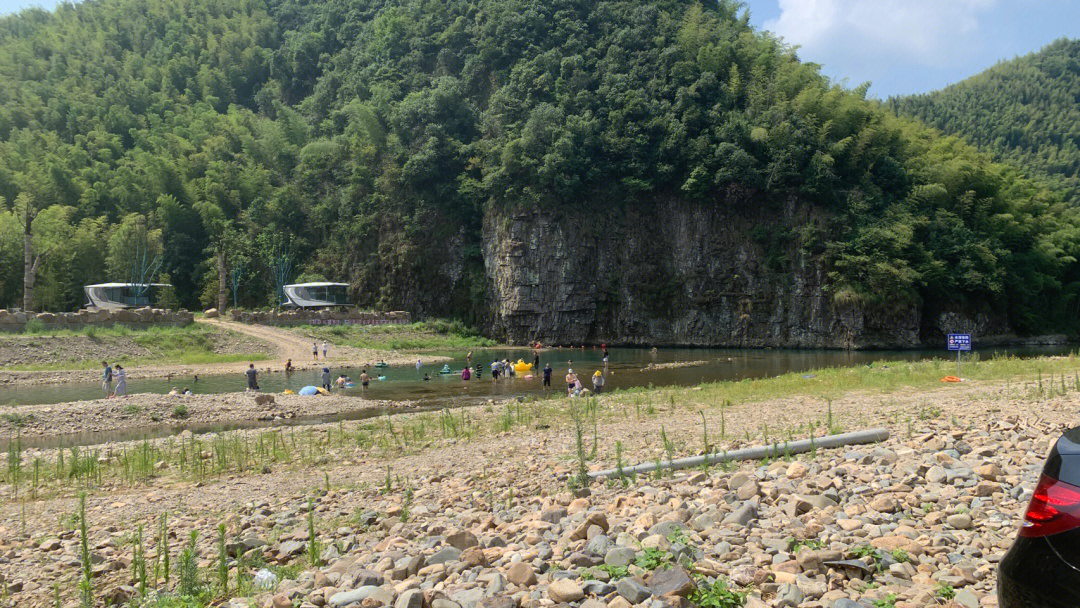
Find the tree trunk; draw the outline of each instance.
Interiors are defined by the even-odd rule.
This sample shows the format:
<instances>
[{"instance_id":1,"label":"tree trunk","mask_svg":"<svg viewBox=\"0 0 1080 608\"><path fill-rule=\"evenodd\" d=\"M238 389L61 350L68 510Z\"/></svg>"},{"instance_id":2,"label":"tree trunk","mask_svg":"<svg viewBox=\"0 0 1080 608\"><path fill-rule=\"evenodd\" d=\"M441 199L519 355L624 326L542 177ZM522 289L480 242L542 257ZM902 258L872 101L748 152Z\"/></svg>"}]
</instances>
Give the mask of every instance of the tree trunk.
<instances>
[{"instance_id":1,"label":"tree trunk","mask_svg":"<svg viewBox=\"0 0 1080 608\"><path fill-rule=\"evenodd\" d=\"M24 267L23 290L23 309L28 312L33 310L34 294L34 288L36 280L36 271L41 258L35 259L34 255L31 230L30 229L31 224L28 220L25 225L24 242Z\"/></svg>"},{"instance_id":2,"label":"tree trunk","mask_svg":"<svg viewBox=\"0 0 1080 608\"><path fill-rule=\"evenodd\" d=\"M224 313L227 301L227 283L226 263L224 247L219 245L217 256L217 260L219 280L218 305L219 314Z\"/></svg>"}]
</instances>

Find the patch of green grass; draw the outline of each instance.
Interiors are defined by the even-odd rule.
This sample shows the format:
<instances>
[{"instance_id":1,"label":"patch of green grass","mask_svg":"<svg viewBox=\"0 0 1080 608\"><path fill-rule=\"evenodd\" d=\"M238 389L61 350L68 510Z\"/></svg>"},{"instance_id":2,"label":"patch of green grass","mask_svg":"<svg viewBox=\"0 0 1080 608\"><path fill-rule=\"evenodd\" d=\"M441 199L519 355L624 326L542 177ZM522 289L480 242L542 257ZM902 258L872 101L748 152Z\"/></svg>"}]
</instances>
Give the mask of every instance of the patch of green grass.
<instances>
[{"instance_id":1,"label":"patch of green grass","mask_svg":"<svg viewBox=\"0 0 1080 608\"><path fill-rule=\"evenodd\" d=\"M611 580L617 580L629 576L629 568L626 566L613 566L606 564L601 564L595 567L595 569L606 572Z\"/></svg>"},{"instance_id":2,"label":"patch of green grass","mask_svg":"<svg viewBox=\"0 0 1080 608\"><path fill-rule=\"evenodd\" d=\"M796 553L804 549L816 550L824 548L825 544L823 541L817 539L799 540L792 538L788 540L789 546L789 552Z\"/></svg>"},{"instance_id":3,"label":"patch of green grass","mask_svg":"<svg viewBox=\"0 0 1080 608\"><path fill-rule=\"evenodd\" d=\"M699 579L697 588L692 591L688 599L699 608L737 608L743 606L746 600L746 595L730 589L727 582L723 578L719 578L710 584L705 579Z\"/></svg>"},{"instance_id":4,"label":"patch of green grass","mask_svg":"<svg viewBox=\"0 0 1080 608\"><path fill-rule=\"evenodd\" d=\"M666 569L670 567L673 557L670 553L666 552L654 547L648 547L643 549L641 554L637 556L635 563L639 568L648 571L652 571L659 568Z\"/></svg>"},{"instance_id":5,"label":"patch of green grass","mask_svg":"<svg viewBox=\"0 0 1080 608\"><path fill-rule=\"evenodd\" d=\"M352 346L358 348L378 350L414 350L477 348L495 346L495 342L482 336L475 329L465 326L462 322L436 319L405 324L368 326L358 325L319 326L303 325L292 329L310 336L319 341L325 340L335 344Z\"/></svg>"},{"instance_id":6,"label":"patch of green grass","mask_svg":"<svg viewBox=\"0 0 1080 608\"><path fill-rule=\"evenodd\" d=\"M612 395L648 395L658 398L673 398L677 401L715 404L725 402L732 405L798 396L805 396L827 400L853 393L891 393L908 388L950 388L941 382L942 377L955 373L955 363L943 358L918 361L891 361L883 365L828 368L816 370L809 379L804 372L794 372L773 377L704 383L697 387L641 387L612 391ZM997 356L965 362L964 381L1002 381L1008 379L1031 379L1040 373L1044 375L1075 371L1078 365L1076 353L1065 356L1024 358ZM929 403L920 418L930 418L940 414L940 409ZM822 403L822 419L827 418L830 410L828 403ZM842 426L844 421L833 411L833 425Z\"/></svg>"},{"instance_id":7,"label":"patch of green grass","mask_svg":"<svg viewBox=\"0 0 1080 608\"><path fill-rule=\"evenodd\" d=\"M34 418L34 414L23 414L15 412L11 412L9 413L4 413L0 418L1 419L15 427L20 427L24 426Z\"/></svg>"},{"instance_id":8,"label":"patch of green grass","mask_svg":"<svg viewBox=\"0 0 1080 608\"><path fill-rule=\"evenodd\" d=\"M955 598L956 592L952 586L944 583L939 583L935 590L935 595L941 599L948 600Z\"/></svg>"},{"instance_id":9,"label":"patch of green grass","mask_svg":"<svg viewBox=\"0 0 1080 608\"><path fill-rule=\"evenodd\" d=\"M166 326L137 329L119 325L108 327L87 327L78 329L44 330L14 335L31 335L37 337L83 337L96 341L114 341L121 338L126 338L146 351L136 357L122 353L123 343L117 345L118 356L110 359L110 363L120 363L129 367L144 365L185 364L212 364L264 360L270 357L264 353L216 353L216 338L222 333L221 329L197 324L176 327ZM7 366L12 371L42 371L100 369L101 361L97 359L69 359L37 364L26 364Z\"/></svg>"}]
</instances>

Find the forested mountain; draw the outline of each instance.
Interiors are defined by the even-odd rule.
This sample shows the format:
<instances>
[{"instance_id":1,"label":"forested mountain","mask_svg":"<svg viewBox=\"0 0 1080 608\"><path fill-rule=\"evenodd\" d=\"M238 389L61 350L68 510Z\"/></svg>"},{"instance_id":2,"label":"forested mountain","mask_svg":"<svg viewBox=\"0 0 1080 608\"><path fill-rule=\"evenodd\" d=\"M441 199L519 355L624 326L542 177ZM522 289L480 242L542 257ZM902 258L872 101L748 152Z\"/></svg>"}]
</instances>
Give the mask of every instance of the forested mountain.
<instances>
[{"instance_id":1,"label":"forested mountain","mask_svg":"<svg viewBox=\"0 0 1080 608\"><path fill-rule=\"evenodd\" d=\"M1080 204L1080 40L1061 39L1037 52L1001 63L973 77L934 93L890 99L889 104L900 114L916 117L948 133L960 136L981 148L1019 165L1062 189L1074 203Z\"/></svg>"},{"instance_id":2,"label":"forested mountain","mask_svg":"<svg viewBox=\"0 0 1080 608\"><path fill-rule=\"evenodd\" d=\"M50 310L78 307L82 283L140 275L140 261L161 253L160 279L172 282L184 307L213 305L222 280L235 274L239 304L260 307L273 301L273 268L290 276L348 281L362 305L464 318L501 337L575 341L604 336L636 341L804 345L877 345L858 332L884 331L880 344L916 342L958 317L980 327L1028 332L1059 330L1072 321L1077 303L1076 220L1059 196L953 138L945 138L829 81L768 34L755 32L734 2L547 0L89 0L54 11L31 10L0 19L0 190L8 211L0 215L0 307L22 301L22 221L31 210L34 253L41 256L34 305ZM815 335L800 333L801 318L814 325ZM901 324L906 338L887 337Z\"/></svg>"}]
</instances>

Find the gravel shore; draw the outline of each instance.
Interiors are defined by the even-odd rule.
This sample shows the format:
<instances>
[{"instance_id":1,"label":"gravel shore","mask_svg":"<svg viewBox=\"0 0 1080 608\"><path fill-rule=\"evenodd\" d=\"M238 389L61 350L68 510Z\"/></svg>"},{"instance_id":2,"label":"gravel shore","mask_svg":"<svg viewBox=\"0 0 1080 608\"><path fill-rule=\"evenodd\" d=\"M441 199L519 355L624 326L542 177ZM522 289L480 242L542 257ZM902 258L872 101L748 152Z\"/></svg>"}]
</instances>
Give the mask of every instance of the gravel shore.
<instances>
[{"instance_id":1,"label":"gravel shore","mask_svg":"<svg viewBox=\"0 0 1080 608\"><path fill-rule=\"evenodd\" d=\"M1013 538L1043 459L1060 429L1075 422L1077 392L1034 400L1005 394L1003 384L973 384L885 395L851 394L831 402L832 424L845 430L885 425L892 436L880 444L821 451L794 458L677 472L671 476L575 486L578 450L573 426L550 404L533 404L535 416L504 425L515 405L495 404L467 412L474 434L451 436L425 413L396 415L389 435L402 443L377 441L376 431L351 423L310 428L326 443L304 461L274 462L247 472L197 480L165 473L135 485L108 478L93 484L87 506L96 596L123 600L137 593L132 576L131 532L138 523L153 531L162 512L169 512L169 548L174 564L192 529L200 531L196 552L209 573L216 560L216 526L224 522L228 546L245 556L241 570L249 576L263 564L276 573L270 586L220 605L265 607L528 608L567 605L582 608L697 606L720 593L718 579L745 596L744 605L825 608L957 606L996 607L994 567ZM700 453L703 415L716 451L760 443L763 420L773 437L806 436L808 421L824 422L826 403L807 398L769 400L725 409L658 398L651 412L638 412L618 394L600 399L596 426L587 425L583 441L592 471L615 466L617 441L626 464ZM0 511L0 571L17 606L52 606L52 584L59 583L62 597L75 597L79 536L70 523L75 504L71 489L25 503L8 502ZM311 499L321 562L310 564L306 510ZM147 532L146 555L152 562L160 550L154 534ZM356 445L330 438L356 432ZM237 563L229 558L230 575L235 582Z\"/></svg>"},{"instance_id":2,"label":"gravel shore","mask_svg":"<svg viewBox=\"0 0 1080 608\"><path fill-rule=\"evenodd\" d=\"M0 420L0 436L10 437L17 431L25 438L37 438L110 431L151 431L160 426L220 424L292 419L297 417L327 415L368 409L407 408L409 403L375 400L337 394L309 396L241 392L220 394L173 396L150 393L139 393L120 398L101 399L48 405L21 406L7 412Z\"/></svg>"}]
</instances>

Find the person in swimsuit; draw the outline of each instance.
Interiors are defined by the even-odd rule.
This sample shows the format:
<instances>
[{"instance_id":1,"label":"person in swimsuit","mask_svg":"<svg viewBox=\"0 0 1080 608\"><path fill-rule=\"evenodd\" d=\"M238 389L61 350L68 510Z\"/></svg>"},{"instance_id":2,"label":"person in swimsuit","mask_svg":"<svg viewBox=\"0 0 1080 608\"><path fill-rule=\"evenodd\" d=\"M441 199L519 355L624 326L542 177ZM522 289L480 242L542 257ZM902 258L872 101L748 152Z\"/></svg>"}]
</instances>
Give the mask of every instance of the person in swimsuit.
<instances>
[{"instance_id":1,"label":"person in swimsuit","mask_svg":"<svg viewBox=\"0 0 1080 608\"><path fill-rule=\"evenodd\" d=\"M565 381L567 385L568 394L573 396L577 380L577 378L572 369L569 369L565 377Z\"/></svg>"},{"instance_id":2,"label":"person in swimsuit","mask_svg":"<svg viewBox=\"0 0 1080 608\"><path fill-rule=\"evenodd\" d=\"M360 376L361 383L362 387L366 389L369 385L370 380L370 376L367 374L367 370L365 368Z\"/></svg>"}]
</instances>

